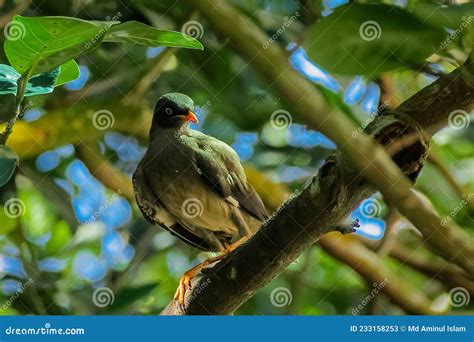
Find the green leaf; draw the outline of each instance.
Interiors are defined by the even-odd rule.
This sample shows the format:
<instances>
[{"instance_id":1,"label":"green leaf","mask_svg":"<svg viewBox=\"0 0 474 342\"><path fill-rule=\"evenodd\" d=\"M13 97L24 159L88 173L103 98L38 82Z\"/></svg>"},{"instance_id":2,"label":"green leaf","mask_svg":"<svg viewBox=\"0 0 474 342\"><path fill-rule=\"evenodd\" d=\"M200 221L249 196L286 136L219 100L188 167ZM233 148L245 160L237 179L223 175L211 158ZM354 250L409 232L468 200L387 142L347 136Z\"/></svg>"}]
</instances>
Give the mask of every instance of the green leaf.
<instances>
[{"instance_id":1,"label":"green leaf","mask_svg":"<svg viewBox=\"0 0 474 342\"><path fill-rule=\"evenodd\" d=\"M24 97L25 96L31 96L49 93L53 91L55 83L60 73L60 66L50 71L32 76L30 79L29 77Z\"/></svg>"},{"instance_id":2,"label":"green leaf","mask_svg":"<svg viewBox=\"0 0 474 342\"><path fill-rule=\"evenodd\" d=\"M0 206L0 234L4 235L7 234L16 228L18 223L18 218L6 215L7 209L6 211L4 207Z\"/></svg>"},{"instance_id":3,"label":"green leaf","mask_svg":"<svg viewBox=\"0 0 474 342\"><path fill-rule=\"evenodd\" d=\"M43 246L51 239L52 233L52 224L56 221L56 217L51 206L42 194L37 189L29 185L19 190L18 191L19 198L24 202L24 212L20 219L24 235L27 240L37 245Z\"/></svg>"},{"instance_id":4,"label":"green leaf","mask_svg":"<svg viewBox=\"0 0 474 342\"><path fill-rule=\"evenodd\" d=\"M11 94L16 95L17 87L17 81L21 76L13 67L4 64L0 64L0 94Z\"/></svg>"},{"instance_id":5,"label":"green leaf","mask_svg":"<svg viewBox=\"0 0 474 342\"><path fill-rule=\"evenodd\" d=\"M129 21L112 27L111 27L103 39L104 42L130 42L151 47L156 46L162 46L179 47L203 50L202 44L194 38L180 32L161 30L136 21Z\"/></svg>"},{"instance_id":6,"label":"green leaf","mask_svg":"<svg viewBox=\"0 0 474 342\"><path fill-rule=\"evenodd\" d=\"M54 85L56 87L74 80L78 78L80 76L80 72L79 68L77 64L74 60L71 60L61 65L61 68L59 76L56 81Z\"/></svg>"},{"instance_id":7,"label":"green leaf","mask_svg":"<svg viewBox=\"0 0 474 342\"><path fill-rule=\"evenodd\" d=\"M79 76L79 70L77 65L73 59L60 66L48 72L35 75L29 78L24 97L25 96L31 96L49 93L52 92L54 87L66 83L75 79ZM21 75L12 67L8 65L0 64L0 95L8 94L12 95L16 95L17 89L17 82ZM2 118L2 111L0 108L0 121Z\"/></svg>"},{"instance_id":8,"label":"green leaf","mask_svg":"<svg viewBox=\"0 0 474 342\"><path fill-rule=\"evenodd\" d=\"M46 72L84 53L88 50L95 48L100 44L106 31L114 22L93 22L74 18L64 17L24 17L17 15L13 19L10 28L14 26L18 28L19 35L13 37L7 33L7 39L4 45L6 55L10 63L16 70L22 74L32 68L32 73L37 73Z\"/></svg>"},{"instance_id":9,"label":"green leaf","mask_svg":"<svg viewBox=\"0 0 474 342\"><path fill-rule=\"evenodd\" d=\"M332 14L316 23L309 33L309 40L306 45L308 54L320 65L330 71L343 74L375 76L380 73L409 66L418 66L424 63L425 59L440 48L440 44L446 35L443 29L434 27L422 22L413 15L398 7L387 5L351 4L336 9Z\"/></svg>"},{"instance_id":10,"label":"green leaf","mask_svg":"<svg viewBox=\"0 0 474 342\"><path fill-rule=\"evenodd\" d=\"M6 184L11 178L14 173L15 169L19 162L19 158L13 149L9 147L4 145L0 145L0 187Z\"/></svg>"},{"instance_id":11,"label":"green leaf","mask_svg":"<svg viewBox=\"0 0 474 342\"><path fill-rule=\"evenodd\" d=\"M468 17L474 15L474 3L454 4L446 6L440 6L436 4L415 2L410 11L422 21L441 28L445 27L456 30L463 30L469 23L474 21Z\"/></svg>"},{"instance_id":12,"label":"green leaf","mask_svg":"<svg viewBox=\"0 0 474 342\"><path fill-rule=\"evenodd\" d=\"M51 238L46 245L45 252L49 255L56 255L63 251L65 246L70 242L71 236L71 230L67 222L63 221L55 222L52 228L52 234Z\"/></svg>"}]
</instances>

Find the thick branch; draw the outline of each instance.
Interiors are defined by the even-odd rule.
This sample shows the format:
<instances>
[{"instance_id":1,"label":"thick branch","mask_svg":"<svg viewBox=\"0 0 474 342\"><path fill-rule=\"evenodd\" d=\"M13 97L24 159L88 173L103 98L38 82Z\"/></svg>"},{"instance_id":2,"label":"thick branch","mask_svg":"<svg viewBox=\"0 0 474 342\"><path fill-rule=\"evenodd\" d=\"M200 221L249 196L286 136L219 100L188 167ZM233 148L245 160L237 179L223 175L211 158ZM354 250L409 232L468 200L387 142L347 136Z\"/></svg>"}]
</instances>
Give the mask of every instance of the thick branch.
<instances>
[{"instance_id":1,"label":"thick branch","mask_svg":"<svg viewBox=\"0 0 474 342\"><path fill-rule=\"evenodd\" d=\"M375 188L361 178L362 174L383 193L385 199L392 203L420 229L430 247L449 261L455 262L474 275L474 251L468 235L450 225L443 227L438 216L426 202L414 193L409 180L401 174L400 168L410 179L415 179L421 168L427 151L426 140L417 141L396 154L393 161L364 134L353 135L357 130L348 119L338 113L332 113L324 105L322 97L313 85L289 68L286 56L275 43L264 50L262 44L267 38L258 27L223 1L208 0L192 2L219 32L230 37L233 45L241 54L252 62L300 117L335 141L343 152L329 158L307 188L298 196L284 205L260 230L252 239L213 267L205 270L205 276L193 284L193 291L189 291L184 309L180 308L173 301L163 314L229 314L277 275L305 249L325 233L334 229L359 202L374 192ZM401 105L398 113L386 113L376 118L366 131L378 142L387 146L406 135L431 126L438 127L445 123L449 113L456 109L471 110L474 99L472 82L474 65L469 64L424 89ZM445 100L441 103L437 102L438 97Z\"/></svg>"}]
</instances>

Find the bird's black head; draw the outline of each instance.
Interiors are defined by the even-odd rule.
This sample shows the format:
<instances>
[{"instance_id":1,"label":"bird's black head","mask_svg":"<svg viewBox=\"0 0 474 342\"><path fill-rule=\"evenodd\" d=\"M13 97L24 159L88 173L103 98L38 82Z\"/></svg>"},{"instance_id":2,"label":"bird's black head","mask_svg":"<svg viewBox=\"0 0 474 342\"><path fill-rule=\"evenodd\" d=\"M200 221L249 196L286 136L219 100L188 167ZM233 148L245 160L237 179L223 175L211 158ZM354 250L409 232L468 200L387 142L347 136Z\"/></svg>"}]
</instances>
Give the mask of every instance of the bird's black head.
<instances>
[{"instance_id":1,"label":"bird's black head","mask_svg":"<svg viewBox=\"0 0 474 342\"><path fill-rule=\"evenodd\" d=\"M160 97L157 102L154 111L152 125L152 131L154 127L167 128L173 128L180 129L181 127L189 122L198 122L197 118L193 112L194 108L194 104L191 98L186 95L179 93L170 93Z\"/></svg>"}]
</instances>

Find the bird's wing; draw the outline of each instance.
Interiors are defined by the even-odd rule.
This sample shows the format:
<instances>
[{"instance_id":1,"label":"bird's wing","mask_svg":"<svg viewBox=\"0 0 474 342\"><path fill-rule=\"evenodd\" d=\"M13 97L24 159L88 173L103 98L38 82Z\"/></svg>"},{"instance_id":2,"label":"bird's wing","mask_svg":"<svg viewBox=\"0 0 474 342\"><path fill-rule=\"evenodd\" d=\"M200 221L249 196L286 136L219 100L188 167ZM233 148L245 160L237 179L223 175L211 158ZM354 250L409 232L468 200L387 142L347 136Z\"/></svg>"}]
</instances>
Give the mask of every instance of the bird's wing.
<instances>
[{"instance_id":1,"label":"bird's wing","mask_svg":"<svg viewBox=\"0 0 474 342\"><path fill-rule=\"evenodd\" d=\"M195 163L198 171L209 187L225 199L238 206L252 216L261 221L267 220L268 216L264 204L255 190L248 182L243 168L238 155L229 145L215 138L194 130L188 135L183 135L182 138L185 144L189 146L195 153Z\"/></svg>"},{"instance_id":2,"label":"bird's wing","mask_svg":"<svg viewBox=\"0 0 474 342\"><path fill-rule=\"evenodd\" d=\"M167 213L165 208L160 202L149 183L143 171L139 165L133 176L133 185L137 203L140 210L147 221L153 224L157 224L182 240L198 248L206 251L212 249L204 239L194 234L177 222Z\"/></svg>"}]
</instances>

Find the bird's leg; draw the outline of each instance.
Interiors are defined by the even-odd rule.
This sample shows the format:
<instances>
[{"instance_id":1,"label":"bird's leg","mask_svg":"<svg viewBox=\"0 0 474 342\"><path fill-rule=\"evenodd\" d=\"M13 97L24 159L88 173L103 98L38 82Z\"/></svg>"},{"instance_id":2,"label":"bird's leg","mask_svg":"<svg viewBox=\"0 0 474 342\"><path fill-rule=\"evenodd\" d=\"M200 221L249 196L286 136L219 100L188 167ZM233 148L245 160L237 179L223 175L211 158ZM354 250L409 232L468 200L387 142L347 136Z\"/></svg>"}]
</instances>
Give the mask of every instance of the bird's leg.
<instances>
[{"instance_id":1,"label":"bird's leg","mask_svg":"<svg viewBox=\"0 0 474 342\"><path fill-rule=\"evenodd\" d=\"M245 236L231 244L226 244L224 254L226 255L228 254L241 245L247 241L250 237L251 236Z\"/></svg>"},{"instance_id":2,"label":"bird's leg","mask_svg":"<svg viewBox=\"0 0 474 342\"><path fill-rule=\"evenodd\" d=\"M191 289L191 279L197 275L201 270L207 266L223 259L231 252L249 239L250 237L246 236L231 244L226 244L224 250L221 255L214 257L209 258L198 264L184 273L181 279L178 287L174 296L174 299L179 301L180 305L184 304L186 289L187 288Z\"/></svg>"},{"instance_id":3,"label":"bird's leg","mask_svg":"<svg viewBox=\"0 0 474 342\"><path fill-rule=\"evenodd\" d=\"M180 280L179 285L174 296L174 299L179 301L179 303L183 306L185 297L186 289L187 288L191 289L191 279L197 275L200 271L202 269L211 264L223 259L228 253L224 253L218 256L209 258L198 264L185 272Z\"/></svg>"}]
</instances>

